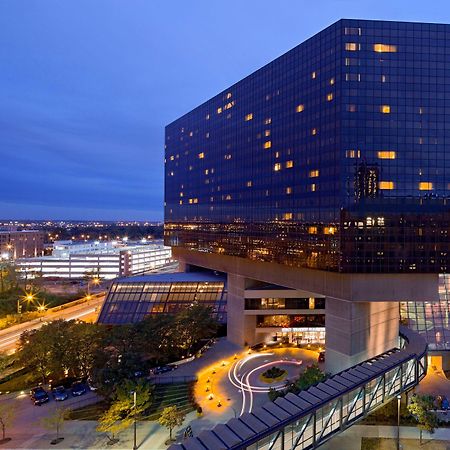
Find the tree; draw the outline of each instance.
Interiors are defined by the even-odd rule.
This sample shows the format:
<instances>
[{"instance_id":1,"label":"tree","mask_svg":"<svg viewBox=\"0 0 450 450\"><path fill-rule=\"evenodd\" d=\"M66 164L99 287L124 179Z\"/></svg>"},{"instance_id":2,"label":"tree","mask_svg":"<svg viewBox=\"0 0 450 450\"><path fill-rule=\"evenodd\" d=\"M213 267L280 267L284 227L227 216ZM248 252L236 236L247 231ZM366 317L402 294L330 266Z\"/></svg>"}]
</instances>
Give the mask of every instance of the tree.
<instances>
[{"instance_id":1,"label":"tree","mask_svg":"<svg viewBox=\"0 0 450 450\"><path fill-rule=\"evenodd\" d=\"M315 363L311 365L306 367L306 369L301 373L299 377L295 382L295 386L299 391L307 388L326 379L327 375L322 371L319 368Z\"/></svg>"},{"instance_id":2,"label":"tree","mask_svg":"<svg viewBox=\"0 0 450 450\"><path fill-rule=\"evenodd\" d=\"M68 334L69 344L67 349L66 364L70 371L77 377L88 376L92 371L97 353L101 346L104 335L104 328L98 325L89 323L70 321L68 327Z\"/></svg>"},{"instance_id":3,"label":"tree","mask_svg":"<svg viewBox=\"0 0 450 450\"><path fill-rule=\"evenodd\" d=\"M408 410L413 416L417 421L420 432L420 444L422 444L422 436L423 430L433 434L439 423L438 419L436 415L432 410L434 406L434 397L429 395L420 395L415 394L411 398L410 402L408 406Z\"/></svg>"},{"instance_id":4,"label":"tree","mask_svg":"<svg viewBox=\"0 0 450 450\"><path fill-rule=\"evenodd\" d=\"M19 342L19 360L21 364L37 371L41 378L43 383L45 384L53 363L50 350L52 343L52 337L42 329L40 330L25 331L20 337Z\"/></svg>"},{"instance_id":5,"label":"tree","mask_svg":"<svg viewBox=\"0 0 450 450\"><path fill-rule=\"evenodd\" d=\"M158 420L159 424L169 429L169 441L173 441L172 434L173 429L177 426L179 426L183 423L185 416L183 412L178 410L176 405L164 408Z\"/></svg>"},{"instance_id":6,"label":"tree","mask_svg":"<svg viewBox=\"0 0 450 450\"><path fill-rule=\"evenodd\" d=\"M60 407L56 407L54 411L48 416L41 419L41 423L43 426L51 431L56 431L56 438L51 441L53 445L61 442L64 438L59 436L62 429L67 412L64 408Z\"/></svg>"},{"instance_id":7,"label":"tree","mask_svg":"<svg viewBox=\"0 0 450 450\"><path fill-rule=\"evenodd\" d=\"M0 442L6 442L10 440L10 438L6 438L6 428L10 426L13 423L16 416L16 412L14 408L11 408L11 405L5 402L0 402L0 423L2 430L2 439Z\"/></svg>"},{"instance_id":8,"label":"tree","mask_svg":"<svg viewBox=\"0 0 450 450\"><path fill-rule=\"evenodd\" d=\"M113 443L118 441L114 436L129 427L134 421L142 417L145 412L151 405L153 386L142 381L136 382L126 380L115 389L113 400L108 410L103 413L99 420L98 431L107 433L111 433L112 436L107 438ZM134 392L136 392L136 405L134 405Z\"/></svg>"},{"instance_id":9,"label":"tree","mask_svg":"<svg viewBox=\"0 0 450 450\"><path fill-rule=\"evenodd\" d=\"M181 349L188 352L190 351L194 343L198 342L199 340L209 338L217 331L218 325L217 321L212 317L212 308L197 304L191 306L182 310L176 314L175 323L175 329L173 335L175 339L175 344Z\"/></svg>"}]
</instances>

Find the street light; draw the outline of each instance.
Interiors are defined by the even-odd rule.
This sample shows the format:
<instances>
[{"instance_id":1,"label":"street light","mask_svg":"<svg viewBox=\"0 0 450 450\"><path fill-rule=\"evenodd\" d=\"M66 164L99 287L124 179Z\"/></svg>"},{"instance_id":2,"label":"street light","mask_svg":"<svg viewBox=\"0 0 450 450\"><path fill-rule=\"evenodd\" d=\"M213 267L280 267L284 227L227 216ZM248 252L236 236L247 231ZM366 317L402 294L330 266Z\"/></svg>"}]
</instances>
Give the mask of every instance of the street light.
<instances>
[{"instance_id":1,"label":"street light","mask_svg":"<svg viewBox=\"0 0 450 450\"><path fill-rule=\"evenodd\" d=\"M25 302L27 302L27 304L34 302L36 298L36 294L30 291L31 292L25 292L25 293L22 297L17 299L17 314L21 314L21 308L22 310L21 304Z\"/></svg>"},{"instance_id":2,"label":"street light","mask_svg":"<svg viewBox=\"0 0 450 450\"><path fill-rule=\"evenodd\" d=\"M401 398L401 394L398 394L397 397L397 420L397 450L400 450L400 416Z\"/></svg>"},{"instance_id":3,"label":"street light","mask_svg":"<svg viewBox=\"0 0 450 450\"><path fill-rule=\"evenodd\" d=\"M135 390L133 393L133 399L134 419L134 439L133 450L137 450L137 425L136 418L137 398L137 394Z\"/></svg>"}]
</instances>

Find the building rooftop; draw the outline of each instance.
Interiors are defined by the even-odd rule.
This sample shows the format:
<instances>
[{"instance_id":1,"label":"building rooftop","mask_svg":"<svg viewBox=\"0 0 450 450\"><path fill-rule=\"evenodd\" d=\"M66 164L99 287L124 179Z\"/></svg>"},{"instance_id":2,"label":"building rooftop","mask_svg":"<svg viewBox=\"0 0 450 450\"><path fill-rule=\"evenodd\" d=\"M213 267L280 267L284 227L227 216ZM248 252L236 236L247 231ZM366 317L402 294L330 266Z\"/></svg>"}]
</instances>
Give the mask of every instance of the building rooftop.
<instances>
[{"instance_id":1,"label":"building rooftop","mask_svg":"<svg viewBox=\"0 0 450 450\"><path fill-rule=\"evenodd\" d=\"M124 283L130 283L161 282L171 283L174 282L226 282L226 278L225 275L219 273L197 272L178 272L174 273L155 274L118 278L115 282Z\"/></svg>"}]
</instances>

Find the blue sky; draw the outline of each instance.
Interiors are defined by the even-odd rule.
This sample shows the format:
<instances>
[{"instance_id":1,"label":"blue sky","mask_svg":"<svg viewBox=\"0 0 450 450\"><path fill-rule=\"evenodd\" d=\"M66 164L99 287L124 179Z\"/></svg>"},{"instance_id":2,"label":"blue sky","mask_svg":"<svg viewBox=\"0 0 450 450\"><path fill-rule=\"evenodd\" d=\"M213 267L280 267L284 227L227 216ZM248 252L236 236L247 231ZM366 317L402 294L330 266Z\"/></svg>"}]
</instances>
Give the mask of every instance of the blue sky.
<instances>
[{"instance_id":1,"label":"blue sky","mask_svg":"<svg viewBox=\"0 0 450 450\"><path fill-rule=\"evenodd\" d=\"M446 0L421 1L405 0L210 0L0 0L0 218L31 219L119 219L142 220L161 219L163 214L163 154L164 126L176 118L342 17L440 22L450 23L450 3Z\"/></svg>"}]
</instances>

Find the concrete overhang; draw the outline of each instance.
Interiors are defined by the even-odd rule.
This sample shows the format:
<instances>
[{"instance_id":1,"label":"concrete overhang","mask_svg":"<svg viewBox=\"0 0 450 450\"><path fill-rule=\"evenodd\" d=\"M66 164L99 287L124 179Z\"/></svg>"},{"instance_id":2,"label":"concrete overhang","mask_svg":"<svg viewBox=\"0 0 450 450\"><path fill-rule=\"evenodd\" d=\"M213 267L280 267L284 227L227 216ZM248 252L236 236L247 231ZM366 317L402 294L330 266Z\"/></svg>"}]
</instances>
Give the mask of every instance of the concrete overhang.
<instances>
[{"instance_id":1,"label":"concrete overhang","mask_svg":"<svg viewBox=\"0 0 450 450\"><path fill-rule=\"evenodd\" d=\"M418 302L439 300L439 274L417 273L375 273L340 273L311 269L292 267L277 263L257 261L238 257L193 251L178 247L172 247L173 257L186 263L248 278L291 288L310 292L314 296L322 296L358 302L399 301L414 301Z\"/></svg>"}]
</instances>

